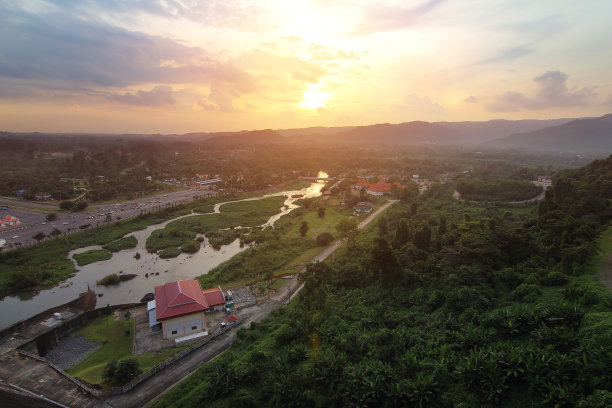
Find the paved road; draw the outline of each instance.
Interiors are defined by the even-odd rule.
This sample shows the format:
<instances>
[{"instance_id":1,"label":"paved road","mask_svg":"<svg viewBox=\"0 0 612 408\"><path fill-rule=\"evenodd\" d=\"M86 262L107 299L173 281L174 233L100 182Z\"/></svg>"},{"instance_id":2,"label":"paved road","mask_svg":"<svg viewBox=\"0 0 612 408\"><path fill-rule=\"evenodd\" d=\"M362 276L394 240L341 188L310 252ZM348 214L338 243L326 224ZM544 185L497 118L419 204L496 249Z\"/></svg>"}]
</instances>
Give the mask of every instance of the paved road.
<instances>
[{"instance_id":1,"label":"paved road","mask_svg":"<svg viewBox=\"0 0 612 408\"><path fill-rule=\"evenodd\" d=\"M209 344L184 357L176 363L159 372L126 393L108 398L104 401L117 408L140 407L151 403L175 386L202 365L215 357L231 345L238 328L215 339ZM253 322L259 322L269 315L272 311L284 305L280 300L286 297L299 283L296 275L277 293L267 301L255 306L243 309L240 314L244 319L243 326L247 327ZM358 228L363 229L381 213L398 200L391 200L369 216L359 224ZM318 254L312 261L322 261L332 254L343 242L338 240ZM299 286L291 297L292 299L303 286Z\"/></svg>"},{"instance_id":2,"label":"paved road","mask_svg":"<svg viewBox=\"0 0 612 408\"><path fill-rule=\"evenodd\" d=\"M6 240L5 250L20 246L32 244L36 242L32 237L41 231L48 236L54 228L59 229L63 234L77 232L81 225L89 224L93 226L106 224L106 215L109 214L114 221L118 217L124 219L136 216L143 212L147 212L160 209L166 206L178 204L193 200L194 196L202 195L206 193L190 190L180 191L137 199L115 204L93 205L85 211L77 213L63 213L55 207L49 207L53 210L57 210L57 220L50 222L45 221L45 216L49 211L42 211L38 208L11 205L10 200L0 198L0 205L9 205L9 210L0 210L0 216L13 215L17 217L22 221L22 225L0 230L0 239ZM44 204L32 203L26 203L39 206ZM19 200L20 204L25 203Z\"/></svg>"}]
</instances>

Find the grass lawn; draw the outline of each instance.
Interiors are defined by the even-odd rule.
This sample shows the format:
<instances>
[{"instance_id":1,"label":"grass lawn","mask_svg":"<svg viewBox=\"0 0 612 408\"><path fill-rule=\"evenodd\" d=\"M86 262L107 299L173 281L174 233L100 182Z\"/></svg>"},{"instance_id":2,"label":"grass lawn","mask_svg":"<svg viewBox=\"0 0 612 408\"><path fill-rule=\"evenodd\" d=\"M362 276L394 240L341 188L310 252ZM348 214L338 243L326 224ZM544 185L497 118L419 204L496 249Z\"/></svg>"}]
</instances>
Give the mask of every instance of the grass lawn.
<instances>
[{"instance_id":1,"label":"grass lawn","mask_svg":"<svg viewBox=\"0 0 612 408\"><path fill-rule=\"evenodd\" d=\"M335 236L338 234L335 228L339 221L347 217L332 207L325 207L325 215L323 218L319 218L317 212L318 207L313 209L304 215L300 222L295 225L287 235L289 237L297 237L301 235L299 231L301 222L306 221L309 227L306 236L314 240L319 235L324 232L328 232Z\"/></svg>"},{"instance_id":2,"label":"grass lawn","mask_svg":"<svg viewBox=\"0 0 612 408\"><path fill-rule=\"evenodd\" d=\"M102 346L88 355L85 359L65 371L71 375L82 379L93 384L101 384L103 370L106 364L113 359L120 360L129 357L135 357L138 361L143 372L181 351L184 347L171 348L157 352L146 353L138 356L133 356L133 335L134 323L133 319L115 321L112 315L96 318L73 334L78 337L83 337L87 340L101 344Z\"/></svg>"},{"instance_id":3,"label":"grass lawn","mask_svg":"<svg viewBox=\"0 0 612 408\"><path fill-rule=\"evenodd\" d=\"M66 370L69 374L82 379L92 384L101 383L101 378L104 367L107 363L113 359L120 359L133 356L133 328L134 324L133 319L114 321L112 315L99 317L93 320L85 326L74 332L74 336L86 338L86 340L102 344L102 346L87 356L85 359Z\"/></svg>"},{"instance_id":4,"label":"grass lawn","mask_svg":"<svg viewBox=\"0 0 612 408\"><path fill-rule=\"evenodd\" d=\"M112 257L112 253L104 249L100 250L89 250L78 254L74 254L73 257L77 262L78 266L83 266L89 264L99 261L107 260Z\"/></svg>"},{"instance_id":5,"label":"grass lawn","mask_svg":"<svg viewBox=\"0 0 612 408\"><path fill-rule=\"evenodd\" d=\"M285 285L290 280L286 279L280 278L278 279L277 279L270 285L270 289L276 290L277 291Z\"/></svg>"}]
</instances>

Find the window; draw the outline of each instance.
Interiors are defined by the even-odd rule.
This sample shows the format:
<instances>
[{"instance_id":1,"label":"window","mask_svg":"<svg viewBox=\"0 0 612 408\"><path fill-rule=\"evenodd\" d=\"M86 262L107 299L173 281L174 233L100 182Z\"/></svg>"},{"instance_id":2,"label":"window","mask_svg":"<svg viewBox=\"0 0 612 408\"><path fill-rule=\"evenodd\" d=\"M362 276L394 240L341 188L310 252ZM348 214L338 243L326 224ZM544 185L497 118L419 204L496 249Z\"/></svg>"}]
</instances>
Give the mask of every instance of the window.
<instances>
[{"instance_id":1,"label":"window","mask_svg":"<svg viewBox=\"0 0 612 408\"><path fill-rule=\"evenodd\" d=\"M173 335L177 334L177 330L174 330L170 333Z\"/></svg>"},{"instance_id":2,"label":"window","mask_svg":"<svg viewBox=\"0 0 612 408\"><path fill-rule=\"evenodd\" d=\"M191 329L193 330L197 330L197 326L192 326Z\"/></svg>"}]
</instances>

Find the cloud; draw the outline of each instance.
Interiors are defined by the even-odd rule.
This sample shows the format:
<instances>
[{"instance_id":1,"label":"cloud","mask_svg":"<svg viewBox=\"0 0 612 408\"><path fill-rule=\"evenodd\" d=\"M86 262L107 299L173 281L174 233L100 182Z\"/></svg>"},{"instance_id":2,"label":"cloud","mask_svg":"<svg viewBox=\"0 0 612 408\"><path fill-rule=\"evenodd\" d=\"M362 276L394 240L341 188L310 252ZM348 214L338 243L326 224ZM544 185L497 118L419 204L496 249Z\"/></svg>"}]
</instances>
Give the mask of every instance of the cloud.
<instances>
[{"instance_id":1,"label":"cloud","mask_svg":"<svg viewBox=\"0 0 612 408\"><path fill-rule=\"evenodd\" d=\"M130 93L120 94L112 93L107 96L108 99L128 104L144 106L154 106L171 105L175 103L172 93L173 93L172 87L168 86L157 86L149 91L144 91L140 90L135 93Z\"/></svg>"},{"instance_id":2,"label":"cloud","mask_svg":"<svg viewBox=\"0 0 612 408\"><path fill-rule=\"evenodd\" d=\"M391 6L383 2L377 2L365 8L364 13L366 18L359 26L356 34L365 35L377 32L393 31L407 28L415 25L426 15L440 6L446 0L428 0L416 7L410 8Z\"/></svg>"},{"instance_id":3,"label":"cloud","mask_svg":"<svg viewBox=\"0 0 612 408\"><path fill-rule=\"evenodd\" d=\"M63 3L62 7L65 12L77 11L82 15L87 16L94 21L99 21L101 15L107 16L110 20L118 18L123 20L140 15L159 16L164 18L178 20L182 19L191 21L211 27L231 28L243 31L265 31L270 25L267 14L263 7L250 1L234 0L230 2L226 0L184 1L172 0L106 0L102 1L90 0L81 0L77 2L69 1L60 2L56 0L55 4Z\"/></svg>"},{"instance_id":4,"label":"cloud","mask_svg":"<svg viewBox=\"0 0 612 408\"><path fill-rule=\"evenodd\" d=\"M525 46L518 46L516 47L508 48L499 52L495 55L481 60L475 63L478 65L481 65L494 63L507 62L513 61L523 56L530 54L534 52L534 50Z\"/></svg>"},{"instance_id":5,"label":"cloud","mask_svg":"<svg viewBox=\"0 0 612 408\"><path fill-rule=\"evenodd\" d=\"M489 111L500 112L518 111L522 109L530 109L534 110L543 109L554 107L562 107L586 105L591 102L594 95L593 89L588 87L568 89L567 84L568 75L558 70L548 71L534 78L538 88L533 96L529 96L519 92L509 91L497 97L490 103L486 106Z\"/></svg>"},{"instance_id":6,"label":"cloud","mask_svg":"<svg viewBox=\"0 0 612 408\"><path fill-rule=\"evenodd\" d=\"M116 87L155 83L162 84L195 83L210 84L216 82L229 83L244 93L252 87L252 78L242 69L225 61L221 61L202 48L186 46L169 39L137 33L100 23L83 20L66 13L38 15L16 10L3 9L3 23L0 27L0 77L19 79L69 83L81 86Z\"/></svg>"},{"instance_id":7,"label":"cloud","mask_svg":"<svg viewBox=\"0 0 612 408\"><path fill-rule=\"evenodd\" d=\"M463 100L463 102L470 103L478 103L480 99L475 96L471 95Z\"/></svg>"}]
</instances>

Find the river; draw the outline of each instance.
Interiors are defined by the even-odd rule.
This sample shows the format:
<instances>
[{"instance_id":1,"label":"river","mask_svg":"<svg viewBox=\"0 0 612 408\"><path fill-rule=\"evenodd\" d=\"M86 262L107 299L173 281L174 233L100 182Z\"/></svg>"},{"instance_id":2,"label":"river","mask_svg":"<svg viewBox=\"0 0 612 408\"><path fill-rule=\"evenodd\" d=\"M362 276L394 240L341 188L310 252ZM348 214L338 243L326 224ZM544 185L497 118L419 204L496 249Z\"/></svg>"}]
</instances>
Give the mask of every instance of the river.
<instances>
[{"instance_id":1,"label":"river","mask_svg":"<svg viewBox=\"0 0 612 408\"><path fill-rule=\"evenodd\" d=\"M146 238L155 230L163 227L181 216L163 223L150 226L143 230L125 234L136 237L138 242L137 247L114 253L111 259L94 263L80 267L75 265L78 272L72 277L53 288L39 291L22 293L17 296L7 296L0 300L0 329L53 307L63 304L76 298L89 287L102 296L98 298L97 307L111 305L138 302L147 293L154 292L154 287L177 280L192 279L204 274L248 247L240 247L238 239L228 245L223 246L218 250L214 250L205 239L200 250L194 254L181 254L177 257L165 260L145 250ZM277 214L271 216L263 226L271 226L283 215L298 207L294 202L299 199L290 196L302 194L304 198L319 196L324 183L316 182L304 190L286 191L237 201L251 201L273 196L288 196ZM115 285L99 286L95 282L112 273L119 273L121 270L123 274L137 274L135 278ZM100 246L92 246L71 251L68 256L72 261L72 255L92 249L100 249ZM220 212L223 205L234 200L216 204L213 212ZM328 177L324 172L319 172L318 177ZM140 253L140 259L135 258L136 253Z\"/></svg>"}]
</instances>

